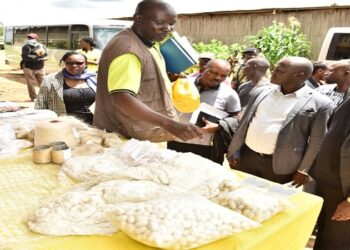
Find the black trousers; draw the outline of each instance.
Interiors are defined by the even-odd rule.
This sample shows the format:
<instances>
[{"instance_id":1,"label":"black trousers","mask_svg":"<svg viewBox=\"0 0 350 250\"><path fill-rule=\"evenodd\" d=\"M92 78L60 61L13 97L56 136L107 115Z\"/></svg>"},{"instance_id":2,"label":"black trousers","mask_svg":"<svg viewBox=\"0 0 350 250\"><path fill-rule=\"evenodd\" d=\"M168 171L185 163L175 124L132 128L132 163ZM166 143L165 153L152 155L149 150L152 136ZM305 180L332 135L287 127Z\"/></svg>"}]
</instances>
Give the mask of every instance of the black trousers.
<instances>
[{"instance_id":1,"label":"black trousers","mask_svg":"<svg viewBox=\"0 0 350 250\"><path fill-rule=\"evenodd\" d=\"M222 165L224 161L224 157L227 152L229 143L228 144L224 142L224 140L220 133L215 133L213 137L213 145L211 148L211 155L210 159L215 162L221 165Z\"/></svg>"},{"instance_id":2,"label":"black trousers","mask_svg":"<svg viewBox=\"0 0 350 250\"><path fill-rule=\"evenodd\" d=\"M259 177L275 182L282 184L287 183L293 180L293 174L282 175L274 173L272 161L274 156L270 155L263 155L256 152L250 149L247 145L243 145L241 149L239 162L236 169Z\"/></svg>"},{"instance_id":3,"label":"black trousers","mask_svg":"<svg viewBox=\"0 0 350 250\"><path fill-rule=\"evenodd\" d=\"M318 229L317 233L316 240L314 247L315 250L350 250L350 221L336 221L330 220L336 209L338 204L346 199L342 191L341 187L337 188L326 185L316 181L316 194L324 198L324 203L320 215L318 219Z\"/></svg>"}]
</instances>

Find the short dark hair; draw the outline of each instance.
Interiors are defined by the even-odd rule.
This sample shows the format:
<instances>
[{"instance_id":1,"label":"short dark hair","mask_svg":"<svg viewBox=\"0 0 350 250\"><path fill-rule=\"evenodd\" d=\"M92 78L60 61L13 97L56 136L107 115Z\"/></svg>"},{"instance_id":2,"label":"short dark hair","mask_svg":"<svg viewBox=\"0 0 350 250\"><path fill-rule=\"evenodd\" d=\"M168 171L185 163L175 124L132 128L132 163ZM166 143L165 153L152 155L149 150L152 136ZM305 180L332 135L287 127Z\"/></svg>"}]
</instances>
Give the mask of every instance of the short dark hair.
<instances>
[{"instance_id":1,"label":"short dark hair","mask_svg":"<svg viewBox=\"0 0 350 250\"><path fill-rule=\"evenodd\" d=\"M89 37L84 37L79 40L81 40L85 42L90 44L91 47L95 47L96 45L95 40L94 42L93 38Z\"/></svg>"},{"instance_id":2,"label":"short dark hair","mask_svg":"<svg viewBox=\"0 0 350 250\"><path fill-rule=\"evenodd\" d=\"M69 51L65 53L62 57L59 62L59 66L61 66L63 62L64 64L68 58L73 55L80 55L84 57L85 63L86 65L87 61L87 57L84 55L76 51Z\"/></svg>"},{"instance_id":3,"label":"short dark hair","mask_svg":"<svg viewBox=\"0 0 350 250\"><path fill-rule=\"evenodd\" d=\"M312 74L314 74L318 71L317 70L321 69L325 70L328 69L328 68L327 64L321 61L316 61L318 62L313 62L313 70Z\"/></svg>"}]
</instances>

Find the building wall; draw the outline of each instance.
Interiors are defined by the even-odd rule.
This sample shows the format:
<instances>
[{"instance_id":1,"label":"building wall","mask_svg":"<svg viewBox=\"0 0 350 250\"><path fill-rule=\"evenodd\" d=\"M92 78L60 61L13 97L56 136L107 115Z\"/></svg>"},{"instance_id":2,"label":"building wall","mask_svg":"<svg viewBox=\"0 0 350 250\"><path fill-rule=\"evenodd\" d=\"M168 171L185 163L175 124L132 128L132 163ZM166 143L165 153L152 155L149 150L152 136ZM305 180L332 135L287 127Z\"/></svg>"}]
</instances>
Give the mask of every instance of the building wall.
<instances>
[{"instance_id":1,"label":"building wall","mask_svg":"<svg viewBox=\"0 0 350 250\"><path fill-rule=\"evenodd\" d=\"M179 15L176 29L180 35L187 36L191 42L202 42L207 43L214 39L220 40L225 44L242 43L244 36L254 35L262 28L271 25L273 20L275 20L286 23L289 17L293 16L297 18L301 24L303 32L312 43L312 59L316 60L322 45L323 39L330 27L339 27L350 26L350 7L348 8L332 8L312 10L296 10L290 11L286 10L282 10L258 12L256 11L243 13L233 12L205 14Z\"/></svg>"}]
</instances>

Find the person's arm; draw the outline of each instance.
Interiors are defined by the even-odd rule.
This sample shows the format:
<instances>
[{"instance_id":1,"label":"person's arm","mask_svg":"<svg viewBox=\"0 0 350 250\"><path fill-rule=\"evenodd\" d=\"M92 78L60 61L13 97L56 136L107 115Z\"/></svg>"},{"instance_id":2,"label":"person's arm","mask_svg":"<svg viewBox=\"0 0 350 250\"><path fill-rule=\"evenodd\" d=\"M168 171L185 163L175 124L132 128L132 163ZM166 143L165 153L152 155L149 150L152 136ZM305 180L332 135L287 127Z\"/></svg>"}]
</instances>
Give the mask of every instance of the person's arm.
<instances>
[{"instance_id":1,"label":"person's arm","mask_svg":"<svg viewBox=\"0 0 350 250\"><path fill-rule=\"evenodd\" d=\"M240 85L239 85L236 91L238 95L239 95L242 90L242 89L248 84L244 83Z\"/></svg>"},{"instance_id":2,"label":"person's arm","mask_svg":"<svg viewBox=\"0 0 350 250\"><path fill-rule=\"evenodd\" d=\"M89 64L98 65L99 63L99 58L95 57L93 58L87 58L87 63Z\"/></svg>"},{"instance_id":3,"label":"person's arm","mask_svg":"<svg viewBox=\"0 0 350 250\"><path fill-rule=\"evenodd\" d=\"M44 54L41 56L40 57L41 60L44 61L48 60L48 53L47 48L43 45L42 44L43 51L44 49Z\"/></svg>"},{"instance_id":4,"label":"person's arm","mask_svg":"<svg viewBox=\"0 0 350 250\"><path fill-rule=\"evenodd\" d=\"M24 45L22 48L22 54L21 52L22 60L25 62L34 62L34 59L31 57L29 57L30 50L29 45Z\"/></svg>"},{"instance_id":5,"label":"person's arm","mask_svg":"<svg viewBox=\"0 0 350 250\"><path fill-rule=\"evenodd\" d=\"M90 57L86 59L89 59L87 60L88 64L98 65L99 63L99 62L101 55L101 51L99 49L93 48L93 50L89 53L92 53L93 56Z\"/></svg>"},{"instance_id":6,"label":"person's arm","mask_svg":"<svg viewBox=\"0 0 350 250\"><path fill-rule=\"evenodd\" d=\"M109 67L108 76L108 89L113 103L118 111L123 113L135 119L156 125L163 128L175 136L183 140L191 139L202 135L201 129L191 124L180 123L156 112L135 97L139 91L141 79L141 62L136 55L128 53L118 57L113 60Z\"/></svg>"},{"instance_id":7,"label":"person's arm","mask_svg":"<svg viewBox=\"0 0 350 250\"><path fill-rule=\"evenodd\" d=\"M203 131L207 133L213 134L219 130L220 130L220 127L218 123L214 123L209 121L204 117L203 116L202 120L205 124L205 126L201 128L202 130Z\"/></svg>"},{"instance_id":8,"label":"person's arm","mask_svg":"<svg viewBox=\"0 0 350 250\"><path fill-rule=\"evenodd\" d=\"M34 108L37 109L49 109L48 103L49 99L49 89L47 81L47 77L46 76L43 80L43 81L40 86L39 93L38 93L36 102Z\"/></svg>"},{"instance_id":9,"label":"person's arm","mask_svg":"<svg viewBox=\"0 0 350 250\"><path fill-rule=\"evenodd\" d=\"M88 64L98 65L98 62L93 61L89 60L91 61L87 61Z\"/></svg>"},{"instance_id":10,"label":"person's arm","mask_svg":"<svg viewBox=\"0 0 350 250\"><path fill-rule=\"evenodd\" d=\"M313 161L314 161L323 141L327 131L327 124L328 120L333 112L333 103L329 102L318 110L315 119L312 124L311 129L308 145L305 152L302 160L297 170L294 174L292 186L293 184L297 187L306 184L309 180L308 172L312 165Z\"/></svg>"},{"instance_id":11,"label":"person's arm","mask_svg":"<svg viewBox=\"0 0 350 250\"><path fill-rule=\"evenodd\" d=\"M163 128L175 136L185 141L194 138L202 136L201 130L196 126L192 124L187 124L178 122L171 119L156 112L151 109L146 105L127 92L116 92L111 95L112 101L115 106L122 112L127 115L135 119L139 120L159 126Z\"/></svg>"},{"instance_id":12,"label":"person's arm","mask_svg":"<svg viewBox=\"0 0 350 250\"><path fill-rule=\"evenodd\" d=\"M236 116L240 113L241 109L241 104L240 99L236 91L231 89L230 90L231 94L227 97L227 101L225 107L225 112L226 110L227 114L228 112L230 117L235 116Z\"/></svg>"},{"instance_id":13,"label":"person's arm","mask_svg":"<svg viewBox=\"0 0 350 250\"><path fill-rule=\"evenodd\" d=\"M202 119L202 120L205 124L205 126L201 128L202 131L208 133L213 134L221 129L221 128L219 124L220 123L216 123L208 121L204 116ZM222 118L224 119L232 117L238 116L240 112L238 111L236 112L229 112L227 117L226 118Z\"/></svg>"}]
</instances>

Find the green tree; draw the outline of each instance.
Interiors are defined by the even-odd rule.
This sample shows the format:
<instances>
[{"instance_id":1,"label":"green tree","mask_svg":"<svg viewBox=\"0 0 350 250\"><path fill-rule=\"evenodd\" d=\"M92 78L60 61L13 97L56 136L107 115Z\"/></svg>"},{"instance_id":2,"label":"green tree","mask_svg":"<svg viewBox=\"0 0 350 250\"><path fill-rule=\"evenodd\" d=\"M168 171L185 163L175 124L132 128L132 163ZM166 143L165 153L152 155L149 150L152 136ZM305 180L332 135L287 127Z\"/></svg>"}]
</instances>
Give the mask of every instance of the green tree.
<instances>
[{"instance_id":1,"label":"green tree","mask_svg":"<svg viewBox=\"0 0 350 250\"><path fill-rule=\"evenodd\" d=\"M192 44L193 48L199 53L206 52L210 52L214 53L216 58L223 59L227 59L233 54L238 54L242 49L242 45L235 43L237 44L228 45L221 43L223 42L215 39L212 39L210 43L206 44L202 42Z\"/></svg>"},{"instance_id":2,"label":"green tree","mask_svg":"<svg viewBox=\"0 0 350 250\"><path fill-rule=\"evenodd\" d=\"M248 36L244 38L245 43L250 46L259 48L261 51L270 62L272 68L281 59L286 56L299 56L309 58L311 53L311 44L301 30L301 26L299 21L294 17L290 17L288 20L288 26L281 22L273 21L272 25L268 27L262 29L254 36Z\"/></svg>"}]
</instances>

